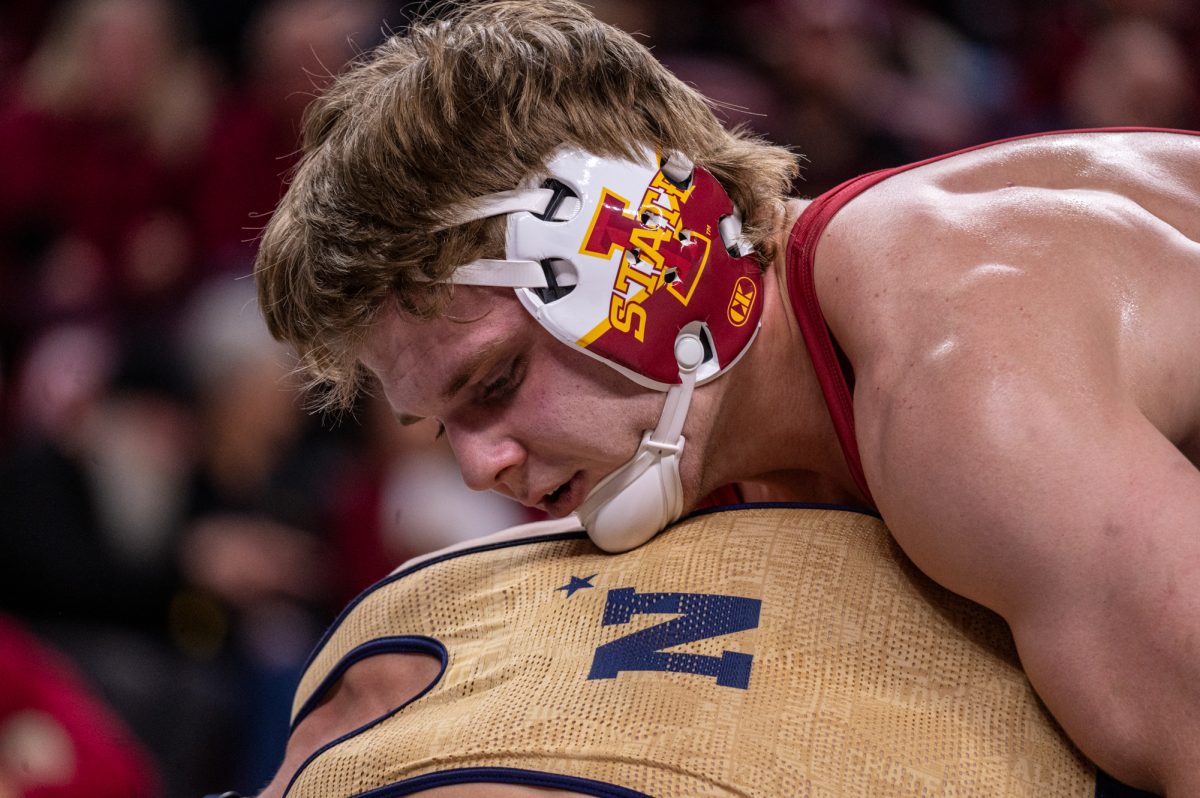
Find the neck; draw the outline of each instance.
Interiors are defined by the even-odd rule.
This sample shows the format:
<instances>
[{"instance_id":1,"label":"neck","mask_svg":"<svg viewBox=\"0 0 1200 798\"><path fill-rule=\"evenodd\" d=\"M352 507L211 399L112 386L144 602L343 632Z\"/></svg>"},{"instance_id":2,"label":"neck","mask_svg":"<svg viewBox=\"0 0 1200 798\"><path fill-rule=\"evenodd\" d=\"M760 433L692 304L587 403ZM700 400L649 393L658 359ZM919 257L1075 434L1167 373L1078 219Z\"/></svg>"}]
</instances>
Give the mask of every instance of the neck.
<instances>
[{"instance_id":1,"label":"neck","mask_svg":"<svg viewBox=\"0 0 1200 798\"><path fill-rule=\"evenodd\" d=\"M786 283L786 243L793 224L807 203L794 201L787 205L778 225L776 258L765 273L763 322L757 339L741 361L722 382L726 383L715 411L713 440L706 453L705 489L712 489L729 482L738 482L748 500L862 502L845 462L806 347L788 297Z\"/></svg>"}]
</instances>

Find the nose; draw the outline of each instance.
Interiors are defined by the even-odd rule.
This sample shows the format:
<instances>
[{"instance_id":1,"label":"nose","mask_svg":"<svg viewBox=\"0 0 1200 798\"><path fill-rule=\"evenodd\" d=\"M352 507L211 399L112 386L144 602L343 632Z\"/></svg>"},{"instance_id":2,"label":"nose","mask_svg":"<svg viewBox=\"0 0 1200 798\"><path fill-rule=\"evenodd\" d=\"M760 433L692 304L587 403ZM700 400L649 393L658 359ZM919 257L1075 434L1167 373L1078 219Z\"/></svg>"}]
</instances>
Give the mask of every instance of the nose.
<instances>
[{"instance_id":1,"label":"nose","mask_svg":"<svg viewBox=\"0 0 1200 798\"><path fill-rule=\"evenodd\" d=\"M464 482L475 491L497 490L513 498L524 496L518 483L521 478L521 466L525 462L527 453L522 444L502 431L490 428L476 430L459 428L447 424L446 435L459 466Z\"/></svg>"}]
</instances>

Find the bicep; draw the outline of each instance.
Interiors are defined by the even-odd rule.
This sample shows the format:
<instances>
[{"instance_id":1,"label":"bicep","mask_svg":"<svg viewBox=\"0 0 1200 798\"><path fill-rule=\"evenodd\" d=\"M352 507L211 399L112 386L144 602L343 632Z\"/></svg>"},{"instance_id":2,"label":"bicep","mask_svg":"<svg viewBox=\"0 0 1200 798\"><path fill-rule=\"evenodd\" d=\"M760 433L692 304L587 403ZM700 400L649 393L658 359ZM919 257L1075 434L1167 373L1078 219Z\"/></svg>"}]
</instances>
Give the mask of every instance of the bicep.
<instances>
[{"instance_id":1,"label":"bicep","mask_svg":"<svg viewBox=\"0 0 1200 798\"><path fill-rule=\"evenodd\" d=\"M1031 682L1075 742L1103 766L1133 782L1162 785L1156 776L1200 755L1200 539L1200 472L1127 401L1063 387L1049 392L1017 374L1009 388L990 384L991 394L934 399L897 410L880 448L877 499L898 541L921 568L943 584L998 611L1009 622Z\"/></svg>"}]
</instances>

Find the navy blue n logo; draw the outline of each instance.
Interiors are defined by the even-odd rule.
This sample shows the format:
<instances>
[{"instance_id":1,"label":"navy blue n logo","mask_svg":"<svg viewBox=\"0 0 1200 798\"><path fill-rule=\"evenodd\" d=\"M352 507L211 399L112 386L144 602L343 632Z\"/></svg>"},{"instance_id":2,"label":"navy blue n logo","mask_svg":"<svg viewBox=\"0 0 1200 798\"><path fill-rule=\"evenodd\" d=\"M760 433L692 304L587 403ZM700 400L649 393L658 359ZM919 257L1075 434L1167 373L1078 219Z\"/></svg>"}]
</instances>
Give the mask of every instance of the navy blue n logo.
<instances>
[{"instance_id":1,"label":"navy blue n logo","mask_svg":"<svg viewBox=\"0 0 1200 798\"><path fill-rule=\"evenodd\" d=\"M737 596L687 593L638 593L634 587L613 589L608 592L603 621L604 626L626 624L637 614L680 614L676 618L625 636L596 648L588 679L614 679L622 671L656 671L679 672L715 677L717 685L744 689L748 688L753 655L725 650L720 656L664 652L663 649L758 627L761 601Z\"/></svg>"}]
</instances>

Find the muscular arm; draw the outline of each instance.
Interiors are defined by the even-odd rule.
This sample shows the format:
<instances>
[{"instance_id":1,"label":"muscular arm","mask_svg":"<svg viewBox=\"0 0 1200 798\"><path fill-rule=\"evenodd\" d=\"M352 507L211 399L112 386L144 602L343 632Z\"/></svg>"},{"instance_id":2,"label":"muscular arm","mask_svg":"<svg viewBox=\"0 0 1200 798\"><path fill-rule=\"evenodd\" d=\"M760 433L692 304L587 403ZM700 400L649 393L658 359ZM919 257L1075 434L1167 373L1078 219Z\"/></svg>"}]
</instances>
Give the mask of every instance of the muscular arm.
<instances>
[{"instance_id":1,"label":"muscular arm","mask_svg":"<svg viewBox=\"0 0 1200 798\"><path fill-rule=\"evenodd\" d=\"M1195 466L1200 390L1195 354L1200 344L1194 309L1200 299L1200 232L1193 213L1200 195L1200 148L1194 137L1157 135L1138 138L1069 137L992 150L886 182L848 206L829 229L816 275L830 325L855 365L859 444L871 487L893 534L919 567L949 588L989 606L1009 620L1031 682L1070 736L1101 766L1129 783L1177 796L1200 795L1200 473Z\"/></svg>"},{"instance_id":2,"label":"muscular arm","mask_svg":"<svg viewBox=\"0 0 1200 798\"><path fill-rule=\"evenodd\" d=\"M1074 741L1102 767L1128 783L1176 796L1200 795L1200 497L1200 472L1147 418L1128 370L1137 348L1121 323L1121 308L1107 278L1093 280L1064 259L1081 250L1094 270L1102 259L1082 242L1072 242L1049 267L1036 251L1014 245L1003 264L968 267L936 298L938 314L926 313L904 331L899 349L865 366L855 396L864 461L882 513L903 548L930 577L1002 614L1010 624L1031 683Z\"/></svg>"},{"instance_id":3,"label":"muscular arm","mask_svg":"<svg viewBox=\"0 0 1200 798\"><path fill-rule=\"evenodd\" d=\"M1200 565L1200 473L1133 408L1107 405L1093 397L1040 393L1036 378L1025 376L1008 385L991 384L947 398L930 396L899 411L884 437L888 455L877 498L897 538L923 568L946 585L995 609L1009 621L1031 682L1072 739L1101 766L1133 785L1181 796L1200 794Z\"/></svg>"}]
</instances>

